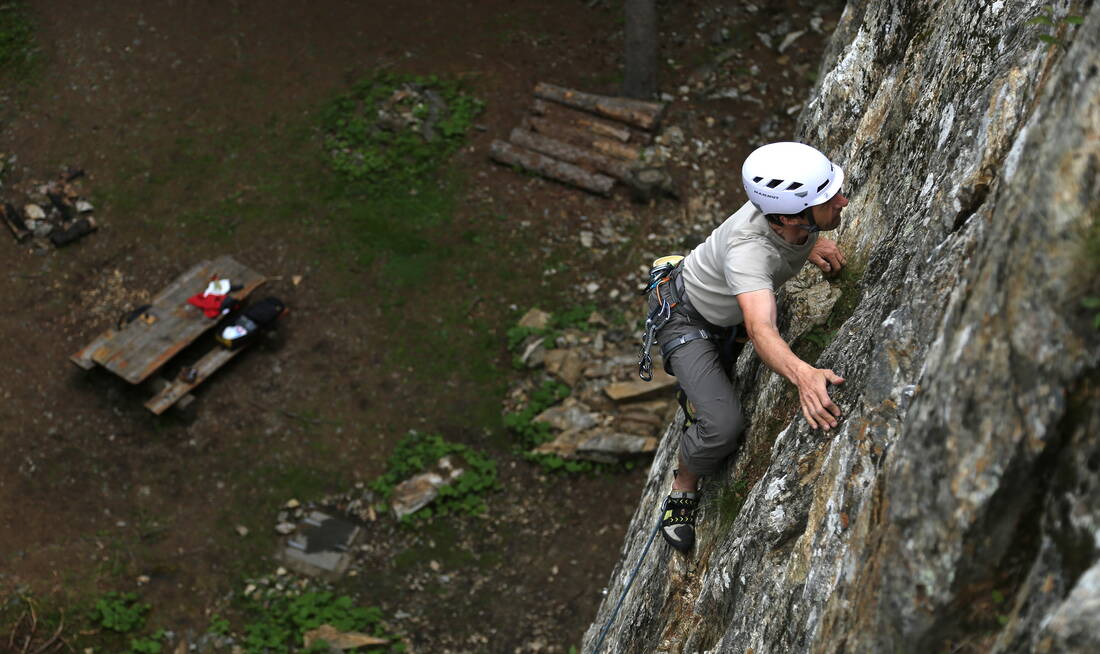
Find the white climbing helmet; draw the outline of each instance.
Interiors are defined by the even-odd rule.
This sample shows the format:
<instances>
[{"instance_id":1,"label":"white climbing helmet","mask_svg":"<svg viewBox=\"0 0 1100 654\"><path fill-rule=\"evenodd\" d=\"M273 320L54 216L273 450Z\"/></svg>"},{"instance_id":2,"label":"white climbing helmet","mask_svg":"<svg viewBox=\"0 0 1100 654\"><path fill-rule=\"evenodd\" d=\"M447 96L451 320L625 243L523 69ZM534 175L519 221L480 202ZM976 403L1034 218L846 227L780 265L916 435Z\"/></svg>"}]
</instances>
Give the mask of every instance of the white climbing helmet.
<instances>
[{"instance_id":1,"label":"white climbing helmet","mask_svg":"<svg viewBox=\"0 0 1100 654\"><path fill-rule=\"evenodd\" d=\"M805 144L794 142L777 142L757 148L745 160L742 170L743 183L749 199L763 214L795 215L807 208L821 204L832 198L841 188L844 178L843 170L815 148Z\"/></svg>"}]
</instances>

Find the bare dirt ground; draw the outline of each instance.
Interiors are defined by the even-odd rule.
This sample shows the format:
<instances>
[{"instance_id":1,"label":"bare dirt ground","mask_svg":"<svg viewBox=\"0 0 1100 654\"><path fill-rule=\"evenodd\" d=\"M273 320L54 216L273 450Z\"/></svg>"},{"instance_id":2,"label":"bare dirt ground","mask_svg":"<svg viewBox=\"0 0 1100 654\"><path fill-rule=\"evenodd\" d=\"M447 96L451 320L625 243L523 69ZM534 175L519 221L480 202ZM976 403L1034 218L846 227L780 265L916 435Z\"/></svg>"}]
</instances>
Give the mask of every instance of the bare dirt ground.
<instances>
[{"instance_id":1,"label":"bare dirt ground","mask_svg":"<svg viewBox=\"0 0 1100 654\"><path fill-rule=\"evenodd\" d=\"M717 181L688 166L676 172L682 199L633 206L624 192L603 200L488 163L487 145L517 125L539 80L607 94L616 92L622 36L617 3L480 0L476 2L114 2L106 3L31 2L43 64L29 85L9 92L0 113L0 152L18 157L4 182L50 178L64 166L81 167L103 229L66 250L29 253L0 235L5 264L0 289L9 309L0 315L0 554L0 593L32 595L46 606L76 612L106 590L137 591L153 608L149 623L181 635L202 633L249 577L273 571L275 513L288 499L313 500L377 477L395 441L411 427L490 450L500 467L504 491L494 497L491 520L441 521L420 530L368 524L372 571L342 582L341 589L379 607L419 652L565 651L579 640L600 601L645 471L590 477L546 475L513 453L498 417L511 369L502 334L525 309L536 304L552 309L571 305L583 280L622 278L644 262L645 238L672 215L690 227L708 210L690 199L725 191L728 205L707 215L712 222L740 205L738 163L717 170ZM464 181L453 222L432 243L440 247L471 233L463 275L396 289L348 252L346 233L326 218L324 168L319 164L316 113L326 100L376 69L463 77L487 107L455 163ZM244 354L201 388L193 415L154 417L143 408L144 393L101 371L82 372L66 360L141 295L160 287L196 261L226 252L277 279L263 291L283 298L293 310L276 339ZM801 30L809 12L795 1L751 12L729 8L733 33L720 34L719 2L662 3L662 87L675 97L668 122L721 151L716 161L737 162L759 142L761 126L788 137L795 116L786 111L809 89L826 32L807 32L783 58L754 35L783 21ZM734 45L747 52L745 80L802 65L772 106L702 95L703 66ZM577 247L575 232L594 216L630 214L630 244L602 255ZM67 641L77 649L97 641L75 622ZM546 266L565 261L572 274L545 275ZM462 303L444 322L438 308ZM825 18L834 24L839 12L831 3Z\"/></svg>"}]
</instances>

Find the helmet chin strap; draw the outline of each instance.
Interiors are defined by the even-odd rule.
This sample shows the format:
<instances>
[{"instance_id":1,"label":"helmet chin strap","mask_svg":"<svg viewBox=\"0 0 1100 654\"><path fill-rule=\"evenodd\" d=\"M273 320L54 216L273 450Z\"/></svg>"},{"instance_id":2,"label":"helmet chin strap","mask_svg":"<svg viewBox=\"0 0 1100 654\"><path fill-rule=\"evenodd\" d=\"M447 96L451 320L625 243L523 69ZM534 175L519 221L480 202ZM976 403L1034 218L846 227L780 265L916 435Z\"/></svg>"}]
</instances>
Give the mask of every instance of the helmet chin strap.
<instances>
[{"instance_id":1,"label":"helmet chin strap","mask_svg":"<svg viewBox=\"0 0 1100 654\"><path fill-rule=\"evenodd\" d=\"M812 207L811 205L799 213L807 218L809 224L796 224L792 226L806 230L810 234L811 234L821 231L813 216Z\"/></svg>"}]
</instances>

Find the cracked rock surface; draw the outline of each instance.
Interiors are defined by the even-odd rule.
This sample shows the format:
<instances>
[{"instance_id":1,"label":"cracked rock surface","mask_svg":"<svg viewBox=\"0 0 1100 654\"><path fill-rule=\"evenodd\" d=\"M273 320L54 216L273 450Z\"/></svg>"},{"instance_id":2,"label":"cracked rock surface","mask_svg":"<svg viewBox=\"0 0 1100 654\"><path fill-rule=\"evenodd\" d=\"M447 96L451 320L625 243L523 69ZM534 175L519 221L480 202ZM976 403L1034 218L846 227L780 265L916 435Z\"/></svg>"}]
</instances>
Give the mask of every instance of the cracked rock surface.
<instances>
[{"instance_id":1,"label":"cracked rock surface","mask_svg":"<svg viewBox=\"0 0 1100 654\"><path fill-rule=\"evenodd\" d=\"M749 424L737 461L705 487L695 551L686 559L656 538L616 614L612 616L647 543L674 466L678 419L664 434L605 599L585 637L584 651L623 652L1091 652L1100 647L1100 565L1097 554L1100 543L1100 338L1081 299L1097 295L1096 240L1100 185L1100 11L1074 6L1083 24L1066 21L1067 3L1055 4L1053 27L1028 22L1046 6L1035 1L973 3L958 0L927 6L901 2L849 3L833 37L815 92L802 111L799 139L816 145L845 168L851 202L837 236L849 259L860 262L859 302L816 361L847 379L831 391L845 417L833 433L812 432L801 417L792 386L762 366L749 347L737 365ZM1048 45L1035 37L1052 33L1062 45Z\"/></svg>"}]
</instances>

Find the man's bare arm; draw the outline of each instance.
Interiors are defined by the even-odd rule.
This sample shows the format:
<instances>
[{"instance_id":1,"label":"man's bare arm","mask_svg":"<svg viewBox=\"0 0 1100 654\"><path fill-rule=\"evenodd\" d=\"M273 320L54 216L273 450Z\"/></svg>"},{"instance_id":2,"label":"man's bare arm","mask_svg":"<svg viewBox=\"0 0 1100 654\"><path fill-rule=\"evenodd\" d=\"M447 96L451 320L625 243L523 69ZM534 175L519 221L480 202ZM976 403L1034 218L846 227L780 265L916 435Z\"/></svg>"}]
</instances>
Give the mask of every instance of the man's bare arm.
<instances>
[{"instance_id":1,"label":"man's bare arm","mask_svg":"<svg viewBox=\"0 0 1100 654\"><path fill-rule=\"evenodd\" d=\"M776 323L777 309L774 295L769 288L736 295L743 314L746 329L757 353L768 367L788 380L798 388L802 410L805 418L812 428L820 427L826 430L835 427L841 412L829 396L826 387L827 383L839 384L845 381L831 370L815 368L797 357L780 335Z\"/></svg>"}]
</instances>

